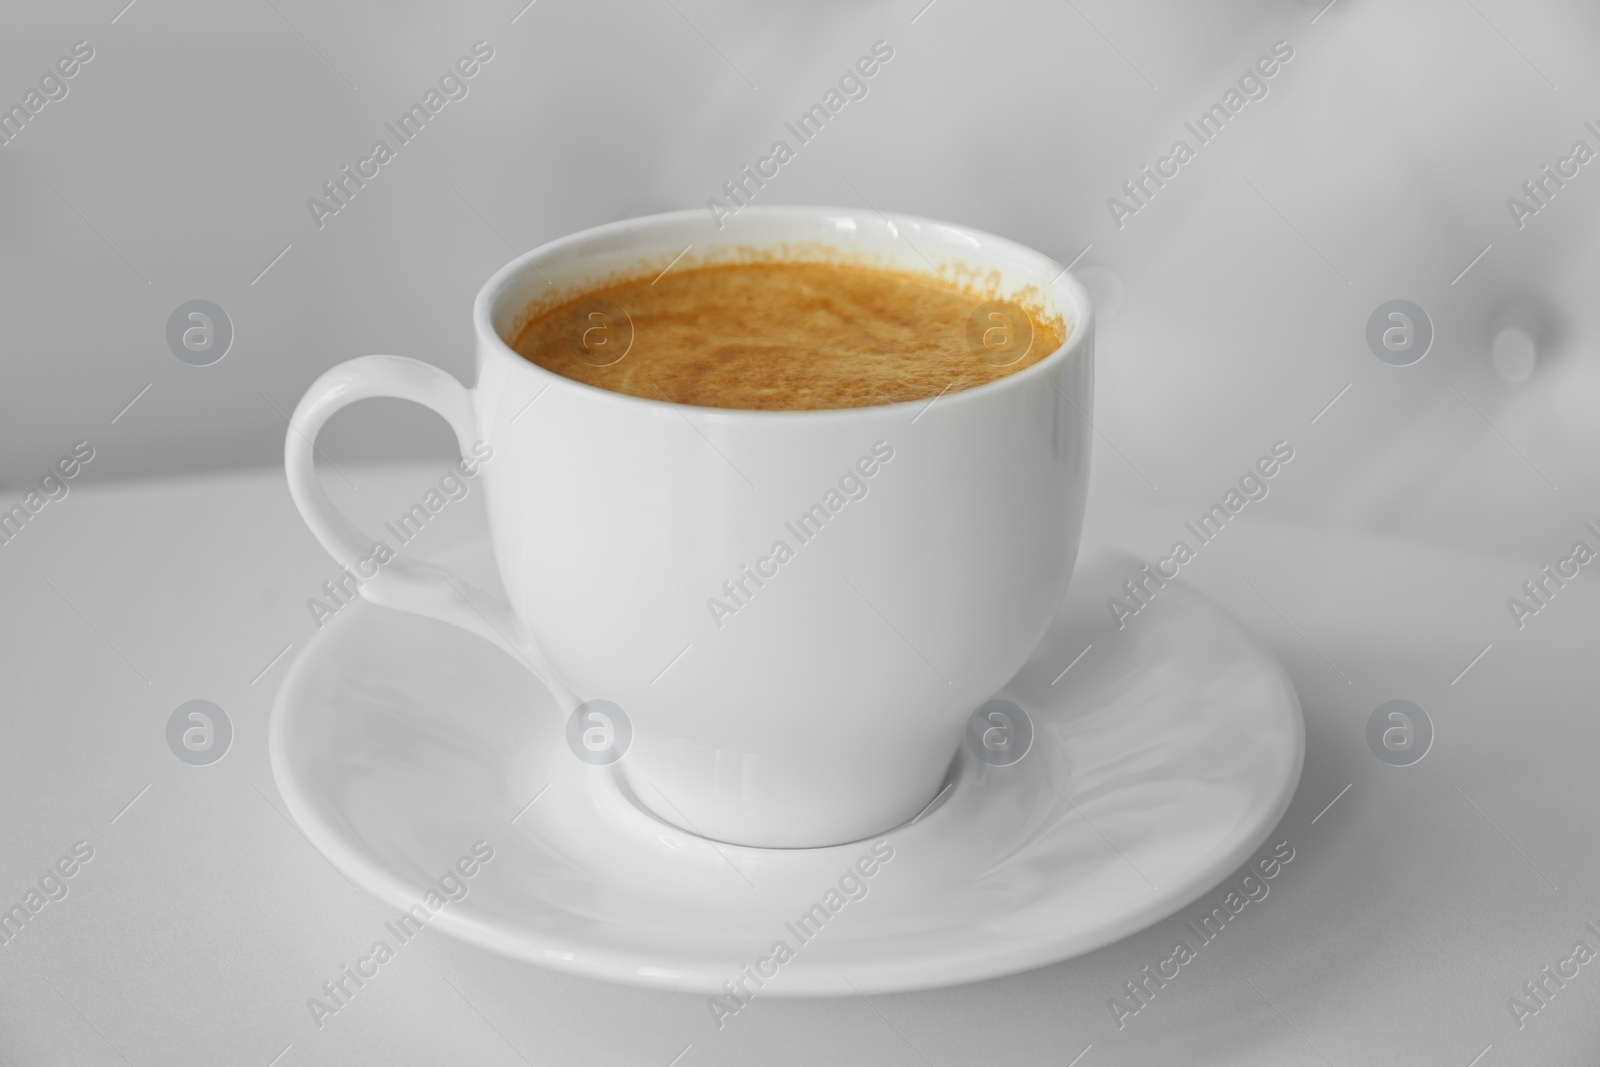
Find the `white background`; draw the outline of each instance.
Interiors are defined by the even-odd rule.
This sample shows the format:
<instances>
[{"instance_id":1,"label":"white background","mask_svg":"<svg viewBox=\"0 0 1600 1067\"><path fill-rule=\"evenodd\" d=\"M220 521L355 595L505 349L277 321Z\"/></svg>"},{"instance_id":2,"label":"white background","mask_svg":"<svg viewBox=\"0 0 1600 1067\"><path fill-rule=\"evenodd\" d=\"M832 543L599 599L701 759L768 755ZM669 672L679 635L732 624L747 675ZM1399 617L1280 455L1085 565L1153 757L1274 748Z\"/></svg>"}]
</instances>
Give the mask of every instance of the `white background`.
<instances>
[{"instance_id":1,"label":"white background","mask_svg":"<svg viewBox=\"0 0 1600 1067\"><path fill-rule=\"evenodd\" d=\"M517 252L591 225L652 211L701 205L880 38L896 48L865 99L851 104L760 195L760 203L872 204L998 231L1067 261L1125 294L1103 304L1097 423L1119 451L1102 447L1096 477L1178 494L1213 496L1273 440L1310 441L1284 505L1320 522L1407 531L1540 554L1539 519L1565 524L1592 475L1594 373L1581 358L1593 335L1595 179L1587 168L1519 232L1504 201L1570 146L1600 114L1593 67L1600 13L1583 3L1441 0L1394 9L1372 3L1185 3L748 5L694 2L486 4L136 3L13 6L0 39L0 100L13 101L80 38L97 55L0 155L0 296L5 309L0 481L28 482L79 438L97 445L90 480L277 463L287 413L318 372L368 351L415 355L469 376L469 302L483 279ZM318 230L305 204L478 39L494 46L495 58L346 209ZM1117 230L1105 203L1280 38L1296 57L1146 209ZM375 400L335 421L321 445L332 460L446 455L444 426L422 412ZM1487 324L1505 304L1531 297L1545 307L1544 358L1532 383L1508 387L1489 369ZM1419 302L1435 321L1435 351L1411 369L1380 365L1362 341L1367 314L1395 296ZM179 363L164 344L166 316L194 297L220 303L236 326L232 352L209 369ZM1307 424L1347 383L1354 387L1313 431Z\"/></svg>"}]
</instances>

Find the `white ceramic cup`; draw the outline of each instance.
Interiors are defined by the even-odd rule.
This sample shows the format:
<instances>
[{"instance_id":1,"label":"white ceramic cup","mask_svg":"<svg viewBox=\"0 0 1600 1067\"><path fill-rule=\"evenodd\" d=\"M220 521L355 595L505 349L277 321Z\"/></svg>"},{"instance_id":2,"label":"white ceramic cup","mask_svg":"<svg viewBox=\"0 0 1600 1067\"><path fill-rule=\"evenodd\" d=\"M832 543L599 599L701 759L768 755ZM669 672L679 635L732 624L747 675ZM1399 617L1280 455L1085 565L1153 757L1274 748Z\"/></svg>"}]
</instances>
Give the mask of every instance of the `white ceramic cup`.
<instances>
[{"instance_id":1,"label":"white ceramic cup","mask_svg":"<svg viewBox=\"0 0 1600 1067\"><path fill-rule=\"evenodd\" d=\"M312 443L335 410L364 397L401 397L433 408L452 426L464 456L487 442L494 457L480 467L492 544L508 601L424 562L397 558L361 587L369 601L457 623L514 654L546 681L569 716L585 701L612 701L632 724L631 746L610 771L656 817L711 839L762 847L816 847L863 839L915 818L938 794L973 711L1002 688L1030 655L1060 604L1077 551L1089 473L1093 327L1086 293L1055 261L1006 239L939 222L843 208L748 208L721 229L701 210L626 220L553 241L506 265L485 284L474 303L478 383L470 389L430 364L383 354L348 361L322 375L297 406L285 444L290 493L315 536L351 573L378 543L335 511L316 478ZM762 411L696 407L608 392L550 373L511 350L506 338L529 301L628 272L664 267L689 245L698 260L738 249L779 249L792 258L848 256L922 274L977 268L1007 297L1031 288L1071 329L1064 346L1038 363L988 385L914 402L825 411Z\"/></svg>"}]
</instances>

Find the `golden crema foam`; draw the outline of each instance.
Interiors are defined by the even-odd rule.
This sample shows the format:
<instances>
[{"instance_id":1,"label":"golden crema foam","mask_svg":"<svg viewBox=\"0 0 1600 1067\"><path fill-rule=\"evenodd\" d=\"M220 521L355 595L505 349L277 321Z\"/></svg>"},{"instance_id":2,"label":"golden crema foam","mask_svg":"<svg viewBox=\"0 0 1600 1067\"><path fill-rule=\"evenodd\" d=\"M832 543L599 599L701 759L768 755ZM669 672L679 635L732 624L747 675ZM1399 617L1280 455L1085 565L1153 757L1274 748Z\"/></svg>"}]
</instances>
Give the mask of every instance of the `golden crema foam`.
<instances>
[{"instance_id":1,"label":"golden crema foam","mask_svg":"<svg viewBox=\"0 0 1600 1067\"><path fill-rule=\"evenodd\" d=\"M1060 347L1068 331L1061 322L926 276L826 263L776 262L682 268L597 289L528 318L513 340L515 351L549 371L605 390L682 404L735 409L802 410L851 408L925 399L990 383L1037 363Z\"/></svg>"}]
</instances>

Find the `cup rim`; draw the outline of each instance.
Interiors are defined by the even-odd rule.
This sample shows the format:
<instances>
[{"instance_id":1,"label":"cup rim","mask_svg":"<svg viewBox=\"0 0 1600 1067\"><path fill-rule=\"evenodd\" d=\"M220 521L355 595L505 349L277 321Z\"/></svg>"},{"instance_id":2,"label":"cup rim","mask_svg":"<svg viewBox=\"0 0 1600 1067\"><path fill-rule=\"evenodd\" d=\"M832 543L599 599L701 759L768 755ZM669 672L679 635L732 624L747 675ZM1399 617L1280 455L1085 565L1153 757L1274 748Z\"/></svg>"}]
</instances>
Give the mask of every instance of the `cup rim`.
<instances>
[{"instance_id":1,"label":"cup rim","mask_svg":"<svg viewBox=\"0 0 1600 1067\"><path fill-rule=\"evenodd\" d=\"M812 409L751 409L702 406L611 391L557 374L522 356L499 334L493 323L494 308L505 290L526 273L537 269L537 260L601 238L656 223L695 220L704 209L687 209L628 218L594 226L544 243L499 268L481 287L474 302L474 328L481 343L478 350L478 381L482 381L482 363L488 353L513 361L547 386L560 385L594 394L591 399L647 409L690 411L702 418L728 423L747 423L805 419L820 421L861 421L932 406L941 399L946 405L975 403L1008 390L1018 390L1085 351L1093 334L1093 309L1086 290L1064 265L1027 245L982 230L915 215L809 205L749 205L739 214L764 217L842 217L887 223L892 227L935 227L963 236L980 250L1002 249L1021 258L1037 260L1042 272L1050 272L1054 280L1046 284L1046 291L1069 302L1075 322L1060 348L1025 369L987 383L934 397L855 407ZM981 265L987 257L973 255L973 260Z\"/></svg>"}]
</instances>

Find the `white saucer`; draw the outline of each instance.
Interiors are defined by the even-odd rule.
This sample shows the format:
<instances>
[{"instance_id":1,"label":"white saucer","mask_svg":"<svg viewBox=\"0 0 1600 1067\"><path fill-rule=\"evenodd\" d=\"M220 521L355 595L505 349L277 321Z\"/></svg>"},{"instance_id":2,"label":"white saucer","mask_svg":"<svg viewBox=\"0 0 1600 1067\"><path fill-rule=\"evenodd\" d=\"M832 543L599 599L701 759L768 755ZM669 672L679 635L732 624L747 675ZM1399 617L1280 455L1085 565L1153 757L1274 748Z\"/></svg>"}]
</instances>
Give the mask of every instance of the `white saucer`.
<instances>
[{"instance_id":1,"label":"white saucer","mask_svg":"<svg viewBox=\"0 0 1600 1067\"><path fill-rule=\"evenodd\" d=\"M295 662L274 704L269 751L277 784L303 832L350 878L401 911L417 903L480 840L494 848L492 861L470 867L466 897L437 909L427 925L499 953L593 977L663 988L718 993L765 958L762 996L911 990L966 982L1047 965L1106 945L1172 914L1233 872L1263 843L1289 804L1301 770L1305 738L1297 696L1280 666L1219 609L1174 583L1119 633L1103 602L1138 565L1105 555L1080 560L1064 608L1041 647L1000 695L1027 709L1035 728L1033 747L1013 766L989 766L962 750L945 793L913 823L861 843L821 849L763 850L710 842L658 821L624 796L612 768L590 766L571 756L554 702L528 671L484 641L445 624L361 603L341 612ZM493 589L493 564L484 542L459 547L449 561L470 579ZM893 851L849 901L838 889L840 878L883 840ZM804 943L792 927L813 904L840 908ZM781 964L771 953L781 939L794 954Z\"/></svg>"}]
</instances>

